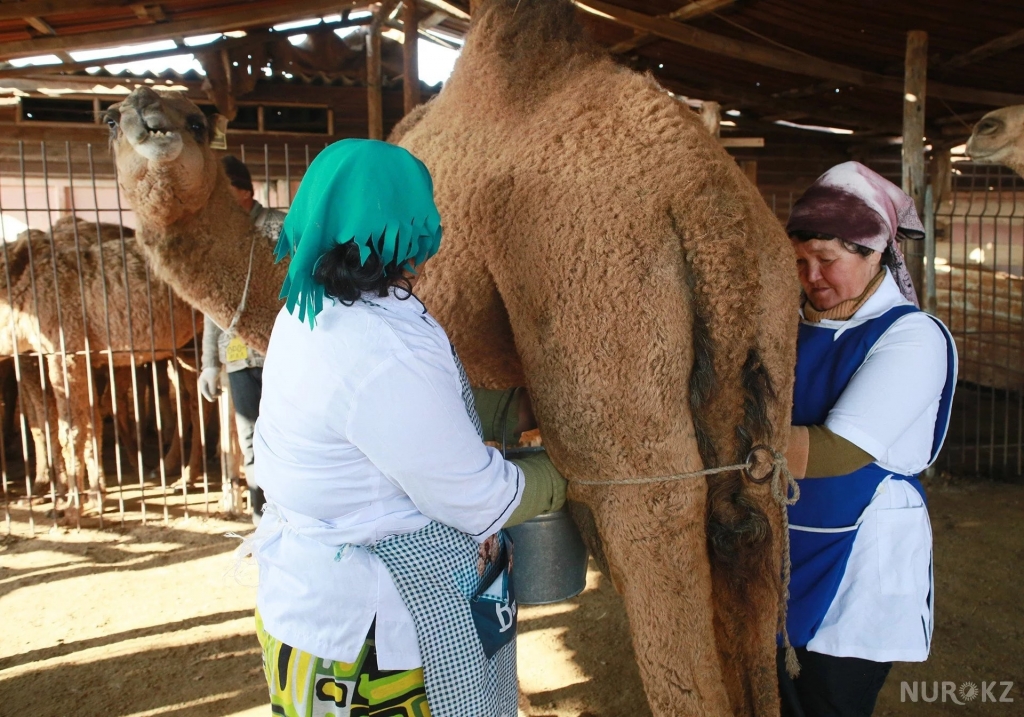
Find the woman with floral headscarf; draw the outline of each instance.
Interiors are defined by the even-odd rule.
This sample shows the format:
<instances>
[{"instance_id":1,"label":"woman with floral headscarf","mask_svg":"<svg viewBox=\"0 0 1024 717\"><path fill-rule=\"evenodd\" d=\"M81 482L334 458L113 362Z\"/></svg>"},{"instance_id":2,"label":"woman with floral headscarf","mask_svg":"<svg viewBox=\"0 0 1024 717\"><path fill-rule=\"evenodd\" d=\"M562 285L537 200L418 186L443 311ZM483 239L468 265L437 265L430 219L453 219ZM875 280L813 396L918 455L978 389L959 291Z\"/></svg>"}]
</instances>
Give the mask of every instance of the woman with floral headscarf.
<instances>
[{"instance_id":1,"label":"woman with floral headscarf","mask_svg":"<svg viewBox=\"0 0 1024 717\"><path fill-rule=\"evenodd\" d=\"M328 714L474 717L516 715L515 603L508 546L501 528L562 506L566 484L543 453L510 463L487 445L464 371L445 333L411 291L415 271L438 250L442 232L426 166L402 148L369 140L343 140L327 147L308 167L277 244L279 258L292 257L282 295L286 302L275 323L264 365L264 388L255 438L255 472L268 501L257 531L241 549L258 562L257 625L274 714L299 717Z\"/></svg>"},{"instance_id":2,"label":"woman with floral headscarf","mask_svg":"<svg viewBox=\"0 0 1024 717\"><path fill-rule=\"evenodd\" d=\"M787 628L800 664L799 678L788 675L782 648L778 665L784 717L869 716L893 661L924 661L929 654L933 620L932 552L930 522L918 474L935 460L946 433L956 374L956 351L949 333L939 321L921 311L897 240L924 238L912 199L889 181L854 161L830 169L795 203L787 228L795 250L803 290L789 459L790 470L800 481L800 499L789 511L792 570Z\"/></svg>"}]
</instances>

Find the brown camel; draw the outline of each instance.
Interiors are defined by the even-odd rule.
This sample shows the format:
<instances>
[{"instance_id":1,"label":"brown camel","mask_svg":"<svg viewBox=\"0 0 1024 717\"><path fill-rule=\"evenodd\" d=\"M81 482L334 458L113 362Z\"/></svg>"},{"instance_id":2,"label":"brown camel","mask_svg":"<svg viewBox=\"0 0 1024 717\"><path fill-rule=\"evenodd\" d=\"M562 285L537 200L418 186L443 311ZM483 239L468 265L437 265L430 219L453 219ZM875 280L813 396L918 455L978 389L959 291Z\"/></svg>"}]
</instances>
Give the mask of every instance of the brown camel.
<instances>
[{"instance_id":1,"label":"brown camel","mask_svg":"<svg viewBox=\"0 0 1024 717\"><path fill-rule=\"evenodd\" d=\"M57 417L57 438L64 461L57 474L71 476L78 491L84 491L84 479L87 472L91 494L98 498L102 490L102 397L97 397L87 369L105 367L114 386L113 395L118 400L120 433L133 457L137 449L133 430L129 430L127 398L131 366L170 358L193 338L192 312L184 302L173 298L165 284L147 278L148 271L134 241L121 242L122 229L115 225L89 223L66 216L53 224L53 237L34 230L6 248L6 269L10 277L10 301L5 291L0 306L0 356L36 352L46 355L44 376L24 374L22 406L32 427L37 459L37 481L49 482L49 476L38 469L46 447L46 415ZM198 426L198 399L182 391L183 404L192 409L185 424ZM196 435L190 465L200 464L201 442ZM53 398L43 398L46 390L52 390ZM125 292L126 265L129 295Z\"/></svg>"},{"instance_id":2,"label":"brown camel","mask_svg":"<svg viewBox=\"0 0 1024 717\"><path fill-rule=\"evenodd\" d=\"M967 154L976 162L989 164L993 163L1002 164L1024 177L1024 105L1015 105L992 111L983 116L975 126L967 145Z\"/></svg>"},{"instance_id":3,"label":"brown camel","mask_svg":"<svg viewBox=\"0 0 1024 717\"><path fill-rule=\"evenodd\" d=\"M250 346L265 352L281 302L277 297L288 267L275 262L262 229L253 226L248 214L232 197L225 173L209 146L209 128L202 112L180 92L158 92L143 86L106 112L106 120L111 129L111 144L116 156L119 184L137 215L137 243L156 275L180 297L222 326L235 325L236 333Z\"/></svg>"},{"instance_id":4,"label":"brown camel","mask_svg":"<svg viewBox=\"0 0 1024 717\"><path fill-rule=\"evenodd\" d=\"M691 112L649 79L617 66L582 39L571 5L563 0L504 0L487 4L475 20L455 72L438 98L399 128L396 139L428 163L446 230L442 252L428 264L417 290L448 331L475 383L497 387L527 384L553 461L571 481L675 475L742 461L753 444L764 443L785 451L795 357L797 284L789 240L752 185ZM571 486L576 515L626 603L639 667L655 715L777 715L775 644L780 593L780 515L768 485L745 484L738 471L708 477L630 486ZM139 217L139 239L158 274L217 321L229 321L240 303L252 238L243 213L234 209L208 142L202 113L183 97L140 88L108 114L121 183ZM249 343L262 350L280 304L275 298L284 272L257 253L248 303L238 326Z\"/></svg>"}]
</instances>

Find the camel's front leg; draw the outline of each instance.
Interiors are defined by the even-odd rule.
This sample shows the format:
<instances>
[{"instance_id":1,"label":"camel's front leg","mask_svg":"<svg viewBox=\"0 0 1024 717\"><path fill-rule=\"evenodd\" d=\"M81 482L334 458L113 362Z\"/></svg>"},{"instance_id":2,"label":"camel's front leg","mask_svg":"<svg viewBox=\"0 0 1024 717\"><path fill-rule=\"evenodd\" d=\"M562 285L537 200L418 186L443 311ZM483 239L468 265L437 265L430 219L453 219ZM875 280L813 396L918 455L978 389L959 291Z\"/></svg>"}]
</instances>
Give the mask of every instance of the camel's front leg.
<instances>
[{"instance_id":1,"label":"camel's front leg","mask_svg":"<svg viewBox=\"0 0 1024 717\"><path fill-rule=\"evenodd\" d=\"M715 642L710 568L706 556L705 516L706 486L702 478L669 483L639 486L590 487L580 492L592 509L615 586L623 597L630 624L636 658L652 712L657 717L721 717L731 714Z\"/></svg>"}]
</instances>

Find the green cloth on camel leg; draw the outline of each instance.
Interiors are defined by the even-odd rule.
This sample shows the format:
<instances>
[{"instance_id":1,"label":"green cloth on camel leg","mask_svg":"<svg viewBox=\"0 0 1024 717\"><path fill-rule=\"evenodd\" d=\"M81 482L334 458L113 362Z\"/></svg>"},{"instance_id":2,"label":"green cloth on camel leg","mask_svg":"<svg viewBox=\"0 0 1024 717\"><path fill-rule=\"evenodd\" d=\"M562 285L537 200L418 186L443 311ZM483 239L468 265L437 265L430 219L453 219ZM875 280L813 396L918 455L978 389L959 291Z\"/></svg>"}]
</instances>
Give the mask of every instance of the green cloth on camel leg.
<instances>
[{"instance_id":1,"label":"green cloth on camel leg","mask_svg":"<svg viewBox=\"0 0 1024 717\"><path fill-rule=\"evenodd\" d=\"M516 430L519 420L519 408L521 400L521 392L514 389L500 390L473 388L474 401L484 434L483 440L501 443L503 436L507 445L511 446L519 442L520 435Z\"/></svg>"},{"instance_id":2,"label":"green cloth on camel leg","mask_svg":"<svg viewBox=\"0 0 1024 717\"><path fill-rule=\"evenodd\" d=\"M283 226L276 249L277 261L291 256L289 268L280 296L291 313L315 327L315 317L323 309L324 289L313 279L317 264L322 256L339 245L352 241L359 246L361 263L365 263L372 253L378 255L384 264L413 269L438 251L442 235L440 216L434 203L432 179L424 164L403 148L374 140L348 139L331 144L317 155L303 178Z\"/></svg>"}]
</instances>

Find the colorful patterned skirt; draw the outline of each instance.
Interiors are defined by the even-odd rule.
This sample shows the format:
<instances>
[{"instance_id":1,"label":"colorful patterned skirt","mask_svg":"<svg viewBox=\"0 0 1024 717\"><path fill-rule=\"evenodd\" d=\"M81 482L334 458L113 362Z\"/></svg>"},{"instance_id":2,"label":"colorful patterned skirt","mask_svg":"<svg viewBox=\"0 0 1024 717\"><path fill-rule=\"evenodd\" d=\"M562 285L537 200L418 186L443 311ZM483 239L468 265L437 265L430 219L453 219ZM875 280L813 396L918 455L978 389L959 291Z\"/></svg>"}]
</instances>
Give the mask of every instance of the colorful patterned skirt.
<instances>
[{"instance_id":1,"label":"colorful patterned skirt","mask_svg":"<svg viewBox=\"0 0 1024 717\"><path fill-rule=\"evenodd\" d=\"M267 633L257 610L256 617L257 636L262 647L264 672L269 688L272 714L284 717L430 717L427 701L422 668L402 671L384 671L378 670L373 627L355 663L345 663L322 659L284 644Z\"/></svg>"}]
</instances>

